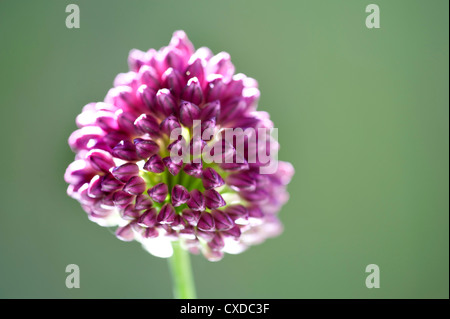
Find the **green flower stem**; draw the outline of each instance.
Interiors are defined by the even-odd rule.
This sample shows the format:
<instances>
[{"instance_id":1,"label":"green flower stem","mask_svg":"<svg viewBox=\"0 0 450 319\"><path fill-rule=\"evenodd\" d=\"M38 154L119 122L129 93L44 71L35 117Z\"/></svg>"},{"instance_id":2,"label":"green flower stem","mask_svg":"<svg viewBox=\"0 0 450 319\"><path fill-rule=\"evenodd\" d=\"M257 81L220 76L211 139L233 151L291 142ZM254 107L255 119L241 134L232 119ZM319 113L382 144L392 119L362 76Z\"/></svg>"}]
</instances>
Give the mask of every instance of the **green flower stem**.
<instances>
[{"instance_id":1,"label":"green flower stem","mask_svg":"<svg viewBox=\"0 0 450 319\"><path fill-rule=\"evenodd\" d=\"M173 249L173 256L169 260L169 266L171 271L173 283L173 287L174 295L176 299L195 299L196 297L195 288L191 266L189 252L183 249L178 241L172 243Z\"/></svg>"}]
</instances>

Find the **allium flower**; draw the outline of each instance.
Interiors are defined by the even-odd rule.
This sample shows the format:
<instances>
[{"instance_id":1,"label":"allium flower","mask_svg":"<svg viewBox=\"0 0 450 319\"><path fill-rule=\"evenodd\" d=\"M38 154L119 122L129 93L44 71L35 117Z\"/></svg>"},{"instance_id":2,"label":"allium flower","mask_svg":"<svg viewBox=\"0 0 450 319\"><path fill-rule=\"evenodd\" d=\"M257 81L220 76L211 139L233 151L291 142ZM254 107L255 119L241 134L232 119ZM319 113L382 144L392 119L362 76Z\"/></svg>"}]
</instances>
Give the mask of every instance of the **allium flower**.
<instances>
[{"instance_id":1,"label":"allium flower","mask_svg":"<svg viewBox=\"0 0 450 319\"><path fill-rule=\"evenodd\" d=\"M130 71L118 75L103 102L88 103L76 120L78 128L69 138L69 145L76 154L74 162L69 165L65 174L69 195L79 201L91 220L105 227L117 226L116 235L120 240L140 242L152 255L169 258L173 253L172 242L176 241L185 249L193 253L201 253L211 261L220 260L225 253L240 253L248 247L280 233L282 229L277 213L288 198L286 187L293 174L292 164L275 160L277 144L269 135L258 129L269 130L274 127L267 113L256 110L259 93L256 80L236 73L228 55L225 51L214 56L208 48L195 49L183 31L176 31L169 45L158 50L151 49L146 52L131 50L128 60ZM267 174L261 170L267 163L256 156L262 147L277 168ZM224 139L225 130L238 128L254 133L229 140ZM201 152L208 148L209 160L195 155L195 149ZM177 129L180 134L173 136Z\"/></svg>"}]
</instances>

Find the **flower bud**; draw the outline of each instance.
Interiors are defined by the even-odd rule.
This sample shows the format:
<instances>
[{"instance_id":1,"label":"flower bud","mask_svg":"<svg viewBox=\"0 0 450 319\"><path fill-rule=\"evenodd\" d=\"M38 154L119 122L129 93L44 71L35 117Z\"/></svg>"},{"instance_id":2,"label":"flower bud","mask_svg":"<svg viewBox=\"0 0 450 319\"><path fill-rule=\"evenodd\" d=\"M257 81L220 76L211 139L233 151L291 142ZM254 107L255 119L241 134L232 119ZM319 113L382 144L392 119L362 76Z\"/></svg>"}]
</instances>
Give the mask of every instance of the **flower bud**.
<instances>
[{"instance_id":1,"label":"flower bud","mask_svg":"<svg viewBox=\"0 0 450 319\"><path fill-rule=\"evenodd\" d=\"M133 195L137 195L141 194L145 191L146 187L146 183L144 179L139 176L132 176L134 177L130 178L126 185L124 186L123 191Z\"/></svg>"},{"instance_id":2,"label":"flower bud","mask_svg":"<svg viewBox=\"0 0 450 319\"><path fill-rule=\"evenodd\" d=\"M150 198L147 194L139 194L136 198L135 207L136 209L141 210L146 210L152 207L153 204Z\"/></svg>"},{"instance_id":3,"label":"flower bud","mask_svg":"<svg viewBox=\"0 0 450 319\"><path fill-rule=\"evenodd\" d=\"M215 190L213 189L208 189L210 190L206 190L204 194L205 198L205 202L207 207L211 209L216 208L218 208L226 205L225 201L224 200L220 194Z\"/></svg>"},{"instance_id":4,"label":"flower bud","mask_svg":"<svg viewBox=\"0 0 450 319\"><path fill-rule=\"evenodd\" d=\"M114 193L113 198L114 203L117 208L119 208L123 209L126 207L134 200L135 196L128 193L124 191L118 191Z\"/></svg>"},{"instance_id":5,"label":"flower bud","mask_svg":"<svg viewBox=\"0 0 450 319\"><path fill-rule=\"evenodd\" d=\"M187 163L189 164L185 164L183 168L183 171L187 174L194 177L199 178L202 176L203 172L202 167L202 163Z\"/></svg>"},{"instance_id":6,"label":"flower bud","mask_svg":"<svg viewBox=\"0 0 450 319\"><path fill-rule=\"evenodd\" d=\"M134 176L137 176L139 173L139 167L134 163L126 163L122 165L114 168L113 170L112 168L111 174L118 180L124 183L128 182L128 180Z\"/></svg>"},{"instance_id":7,"label":"flower bud","mask_svg":"<svg viewBox=\"0 0 450 319\"><path fill-rule=\"evenodd\" d=\"M113 156L122 159L122 160L135 161L139 160L139 158L136 152L136 148L134 144L127 140L123 140L117 144L113 149L112 152Z\"/></svg>"},{"instance_id":8,"label":"flower bud","mask_svg":"<svg viewBox=\"0 0 450 319\"><path fill-rule=\"evenodd\" d=\"M207 103L205 106L204 106L201 112L201 119L204 120L208 120L213 119L217 120L218 116L219 118L220 110L220 101L218 100Z\"/></svg>"},{"instance_id":9,"label":"flower bud","mask_svg":"<svg viewBox=\"0 0 450 319\"><path fill-rule=\"evenodd\" d=\"M101 190L104 192L113 192L121 189L124 185L125 184L115 178L114 177L112 174L109 173L104 176L103 176L101 184Z\"/></svg>"},{"instance_id":10,"label":"flower bud","mask_svg":"<svg viewBox=\"0 0 450 319\"><path fill-rule=\"evenodd\" d=\"M183 101L182 103L181 101L180 112L180 120L183 125L187 127L192 127L193 123L193 120L195 120L199 118L201 112L198 106L194 104L189 102Z\"/></svg>"},{"instance_id":11,"label":"flower bud","mask_svg":"<svg viewBox=\"0 0 450 319\"><path fill-rule=\"evenodd\" d=\"M208 244L208 245L212 250L219 251L225 246L224 241L220 233L216 233L209 243Z\"/></svg>"},{"instance_id":12,"label":"flower bud","mask_svg":"<svg viewBox=\"0 0 450 319\"><path fill-rule=\"evenodd\" d=\"M139 72L140 82L156 90L160 87L159 77L157 72L153 67L146 65L145 65L140 68Z\"/></svg>"},{"instance_id":13,"label":"flower bud","mask_svg":"<svg viewBox=\"0 0 450 319\"><path fill-rule=\"evenodd\" d=\"M161 224L170 224L174 222L176 215L175 211L172 205L167 203L163 205L159 213L158 212L157 221Z\"/></svg>"},{"instance_id":14,"label":"flower bud","mask_svg":"<svg viewBox=\"0 0 450 319\"><path fill-rule=\"evenodd\" d=\"M157 212L155 208L151 208L147 210L139 217L138 224L139 225L143 227L152 227L156 225L157 221Z\"/></svg>"},{"instance_id":15,"label":"flower bud","mask_svg":"<svg viewBox=\"0 0 450 319\"><path fill-rule=\"evenodd\" d=\"M178 97L180 95L181 91L184 86L185 83L183 77L179 71L173 68L170 68L166 70L162 76L163 82L164 82L166 87L170 88L171 91L173 95Z\"/></svg>"},{"instance_id":16,"label":"flower bud","mask_svg":"<svg viewBox=\"0 0 450 319\"><path fill-rule=\"evenodd\" d=\"M190 192L190 198L187 202L187 206L193 210L196 211L203 211L205 208L205 199L203 195L199 190L195 189Z\"/></svg>"},{"instance_id":17,"label":"flower bud","mask_svg":"<svg viewBox=\"0 0 450 319\"><path fill-rule=\"evenodd\" d=\"M234 223L227 213L216 209L212 211L213 219L214 217L215 225L217 230L228 230L235 226Z\"/></svg>"},{"instance_id":18,"label":"flower bud","mask_svg":"<svg viewBox=\"0 0 450 319\"><path fill-rule=\"evenodd\" d=\"M161 122L160 127L161 132L162 132L170 137L171 133L174 129L181 128L181 127L176 117L174 116L169 116Z\"/></svg>"},{"instance_id":19,"label":"flower bud","mask_svg":"<svg viewBox=\"0 0 450 319\"><path fill-rule=\"evenodd\" d=\"M172 175L175 176L178 174L182 167L183 163L182 161L177 162L173 161L172 160L170 157L166 157L162 159L164 164Z\"/></svg>"},{"instance_id":20,"label":"flower bud","mask_svg":"<svg viewBox=\"0 0 450 319\"><path fill-rule=\"evenodd\" d=\"M197 78L200 85L201 87L203 83L205 78L204 72L204 68L203 68L201 59L195 59L195 60L191 62L187 68L186 73L186 75L190 78L196 77Z\"/></svg>"},{"instance_id":21,"label":"flower bud","mask_svg":"<svg viewBox=\"0 0 450 319\"><path fill-rule=\"evenodd\" d=\"M157 121L153 116L147 114L143 114L137 118L134 123L136 129L139 133L143 134L147 133L148 134L152 137L158 137L160 129L159 130L159 125Z\"/></svg>"},{"instance_id":22,"label":"flower bud","mask_svg":"<svg viewBox=\"0 0 450 319\"><path fill-rule=\"evenodd\" d=\"M168 188L167 184L163 183L160 183L151 188L147 191L149 196L155 201L160 203L164 202L164 201L168 194Z\"/></svg>"},{"instance_id":23,"label":"flower bud","mask_svg":"<svg viewBox=\"0 0 450 319\"><path fill-rule=\"evenodd\" d=\"M207 232L216 230L215 229L215 223L214 219L210 213L206 212L202 212L199 220L197 224L198 229Z\"/></svg>"},{"instance_id":24,"label":"flower bud","mask_svg":"<svg viewBox=\"0 0 450 319\"><path fill-rule=\"evenodd\" d=\"M159 150L159 145L155 142L151 140L148 140L140 138L137 138L133 140L136 147L136 149L137 155L141 158L145 159L158 152Z\"/></svg>"},{"instance_id":25,"label":"flower bud","mask_svg":"<svg viewBox=\"0 0 450 319\"><path fill-rule=\"evenodd\" d=\"M245 172L241 173L238 173L229 175L226 180L226 183L233 189L237 191L243 191L241 190L251 191L255 190L256 186L256 183L255 178L252 174Z\"/></svg>"},{"instance_id":26,"label":"flower bud","mask_svg":"<svg viewBox=\"0 0 450 319\"><path fill-rule=\"evenodd\" d=\"M214 188L219 187L225 184L225 182L221 176L212 168L207 168L203 171L202 180L203 184L206 190Z\"/></svg>"},{"instance_id":27,"label":"flower bud","mask_svg":"<svg viewBox=\"0 0 450 319\"><path fill-rule=\"evenodd\" d=\"M128 225L121 227L117 228L116 233L117 238L118 238L123 241L132 241L134 238L134 233L131 224L128 224Z\"/></svg>"},{"instance_id":28,"label":"flower bud","mask_svg":"<svg viewBox=\"0 0 450 319\"><path fill-rule=\"evenodd\" d=\"M168 89L161 89L157 92L156 97L156 102L159 106L165 115L168 116L173 114L177 114L178 109L176 103L175 99Z\"/></svg>"},{"instance_id":29,"label":"flower bud","mask_svg":"<svg viewBox=\"0 0 450 319\"><path fill-rule=\"evenodd\" d=\"M122 219L127 220L134 220L140 217L140 211L134 208L136 207L132 204L128 204L124 209L120 211Z\"/></svg>"},{"instance_id":30,"label":"flower bud","mask_svg":"<svg viewBox=\"0 0 450 319\"><path fill-rule=\"evenodd\" d=\"M183 89L181 96L183 100L191 102L197 105L198 105L202 102L203 98L203 94L199 81L196 77L194 77L189 79L186 85Z\"/></svg>"},{"instance_id":31,"label":"flower bud","mask_svg":"<svg viewBox=\"0 0 450 319\"><path fill-rule=\"evenodd\" d=\"M154 154L156 155L151 156L148 161L144 164L144 169L151 172L156 173L162 173L165 169L165 168L164 164L161 158L158 154Z\"/></svg>"},{"instance_id":32,"label":"flower bud","mask_svg":"<svg viewBox=\"0 0 450 319\"><path fill-rule=\"evenodd\" d=\"M171 197L172 205L175 207L179 206L185 203L190 199L190 195L186 188L183 186L177 184L172 188Z\"/></svg>"},{"instance_id":33,"label":"flower bud","mask_svg":"<svg viewBox=\"0 0 450 319\"><path fill-rule=\"evenodd\" d=\"M87 189L87 193L89 197L96 198L100 198L104 196L104 194L101 190L101 178L98 174L91 179L91 180Z\"/></svg>"},{"instance_id":34,"label":"flower bud","mask_svg":"<svg viewBox=\"0 0 450 319\"><path fill-rule=\"evenodd\" d=\"M196 226L200 218L201 212L190 209L184 209L182 212L182 216L186 221L189 225Z\"/></svg>"}]
</instances>

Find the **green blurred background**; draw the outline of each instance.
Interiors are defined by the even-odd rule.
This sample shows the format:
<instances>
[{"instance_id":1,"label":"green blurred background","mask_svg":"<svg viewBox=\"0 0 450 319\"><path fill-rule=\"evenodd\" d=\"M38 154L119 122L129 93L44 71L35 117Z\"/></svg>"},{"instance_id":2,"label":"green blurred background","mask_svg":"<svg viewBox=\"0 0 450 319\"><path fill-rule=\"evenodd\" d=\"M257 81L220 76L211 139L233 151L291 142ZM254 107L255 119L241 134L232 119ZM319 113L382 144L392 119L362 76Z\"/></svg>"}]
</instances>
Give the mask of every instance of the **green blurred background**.
<instances>
[{"instance_id":1,"label":"green blurred background","mask_svg":"<svg viewBox=\"0 0 450 319\"><path fill-rule=\"evenodd\" d=\"M258 109L270 112L279 133L281 159L294 163L296 174L289 188L291 199L279 214L285 226L284 234L237 256L227 255L220 263L212 263L199 256L192 257L199 298L449 298L448 119L449 86L448 1L105 1L4 1L0 3L1 137L0 298L172 298L167 261L147 254L138 243L125 243L116 239L110 231L89 221L77 202L67 196L63 173L74 156L67 144L67 138L75 128L75 117L86 103L103 99L116 74L127 70L127 53L132 48L158 48L169 43L173 30L184 29L196 47L209 46L214 52L229 51L237 70L257 79L262 93ZM72 263L79 264L81 271L81 289L65 288L65 266ZM381 29L367 29L365 7L370 3L379 4L381 12ZM80 4L81 29L67 29L65 6L70 3ZM367 289L365 267L373 262L381 268L381 289Z\"/></svg>"}]
</instances>

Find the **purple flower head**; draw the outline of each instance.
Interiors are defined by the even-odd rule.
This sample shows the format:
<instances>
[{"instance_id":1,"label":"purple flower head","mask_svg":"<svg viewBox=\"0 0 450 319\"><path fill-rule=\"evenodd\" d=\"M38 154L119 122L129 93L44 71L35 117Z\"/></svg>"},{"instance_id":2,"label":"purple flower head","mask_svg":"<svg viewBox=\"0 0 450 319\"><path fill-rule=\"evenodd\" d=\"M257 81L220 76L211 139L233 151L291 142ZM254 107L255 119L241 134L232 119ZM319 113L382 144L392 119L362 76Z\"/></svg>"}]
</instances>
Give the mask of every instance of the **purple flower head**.
<instances>
[{"instance_id":1,"label":"purple flower head","mask_svg":"<svg viewBox=\"0 0 450 319\"><path fill-rule=\"evenodd\" d=\"M289 197L286 188L295 172L291 164L277 160L275 155L278 145L266 130L274 128L268 113L256 110L260 93L256 80L236 72L228 53L222 52L215 55L207 48L195 49L183 31L176 31L168 45L158 50L151 49L147 51L132 50L128 56L129 71L118 75L103 102L87 104L76 119L77 128L69 138L69 145L76 154L75 161L68 166L64 178L69 185L67 193L79 202L91 220L105 227L117 227L115 236L124 241L139 240L148 251L157 256L168 257L172 254L171 241L181 241L183 247L194 253L202 252L205 257L212 261L220 260L227 253L240 253L248 247L280 234L283 229L277 214ZM227 130L233 130L234 136L227 140Z\"/></svg>"}]
</instances>

